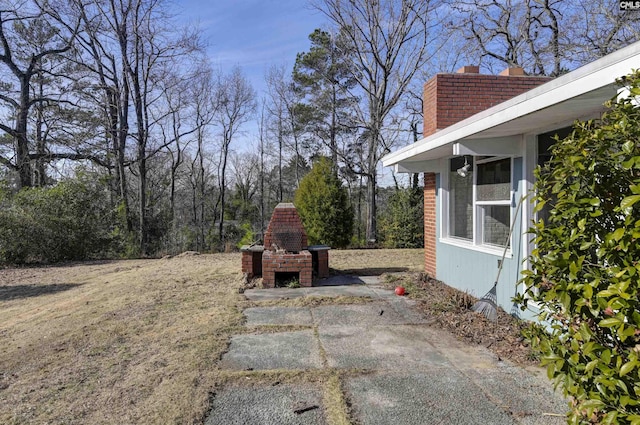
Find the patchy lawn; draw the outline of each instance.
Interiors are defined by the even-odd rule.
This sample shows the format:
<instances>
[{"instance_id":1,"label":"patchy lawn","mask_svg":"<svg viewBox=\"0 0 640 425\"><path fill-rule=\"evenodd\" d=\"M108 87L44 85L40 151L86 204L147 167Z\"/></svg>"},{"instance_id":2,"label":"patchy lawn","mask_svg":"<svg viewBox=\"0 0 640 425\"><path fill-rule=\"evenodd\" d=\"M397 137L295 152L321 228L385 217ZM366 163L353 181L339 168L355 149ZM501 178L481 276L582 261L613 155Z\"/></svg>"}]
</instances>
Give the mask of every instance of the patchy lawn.
<instances>
[{"instance_id":1,"label":"patchy lawn","mask_svg":"<svg viewBox=\"0 0 640 425\"><path fill-rule=\"evenodd\" d=\"M259 372L227 373L216 368L218 361L227 348L231 335L244 332L242 309L251 305L239 291L243 284L239 254L182 255L173 258L69 264L55 267L0 269L0 424L25 424L202 423L206 416L212 391L231 380L258 379ZM426 314L442 317L438 322L460 336L459 328L470 327L466 323L485 320L478 315L447 307L460 296L444 288L440 291L420 286L436 284L421 281L419 272L423 266L423 250L333 250L329 256L332 273L371 274L396 273L389 279L406 281L412 296L419 298ZM325 403L337 412L345 411L338 376L335 372L302 371L278 379L326 381ZM358 303L367 300L346 298L337 300L322 299L296 300L295 304ZM472 328L473 342L487 345L486 328Z\"/></svg>"},{"instance_id":2,"label":"patchy lawn","mask_svg":"<svg viewBox=\"0 0 640 425\"><path fill-rule=\"evenodd\" d=\"M237 290L240 284L240 254L187 256L158 260L142 260L76 264L67 266L0 270L0 424L25 423L184 423L201 422L209 404L209 392L216 381L216 361L227 346L229 334L243 322L240 305L244 300Z\"/></svg>"}]
</instances>

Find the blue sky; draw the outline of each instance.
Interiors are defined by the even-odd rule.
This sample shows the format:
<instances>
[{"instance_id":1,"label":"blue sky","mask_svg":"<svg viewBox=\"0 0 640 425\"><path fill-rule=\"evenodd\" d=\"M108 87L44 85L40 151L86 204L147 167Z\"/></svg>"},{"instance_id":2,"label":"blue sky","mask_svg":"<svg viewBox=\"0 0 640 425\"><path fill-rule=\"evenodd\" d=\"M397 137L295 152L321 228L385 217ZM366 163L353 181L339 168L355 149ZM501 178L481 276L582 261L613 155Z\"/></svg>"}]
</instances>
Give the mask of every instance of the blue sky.
<instances>
[{"instance_id":1,"label":"blue sky","mask_svg":"<svg viewBox=\"0 0 640 425\"><path fill-rule=\"evenodd\" d=\"M292 70L297 53L309 51L310 45L308 37L316 28L326 28L328 22L325 16L309 6L306 0L175 0L176 11L184 22L197 24L202 31L202 37L208 42L208 51L213 65L219 67L223 72L227 72L235 65L239 65L257 92L258 100L264 96L266 90L265 73L273 65L285 65L287 70ZM242 127L242 133L232 145L234 151L243 151L255 146L258 131L256 120L251 120ZM390 176L391 169L379 170L379 183L384 186L392 184Z\"/></svg>"},{"instance_id":2,"label":"blue sky","mask_svg":"<svg viewBox=\"0 0 640 425\"><path fill-rule=\"evenodd\" d=\"M288 69L292 69L297 53L307 51L310 46L308 36L315 29L325 25L326 19L320 12L311 8L305 0L175 0L176 10L184 21L198 25L202 31L202 35L208 44L208 51L214 66L218 66L225 73L235 65L239 65L250 80L260 98L265 89L264 76L269 67L274 64L278 65L285 64Z\"/></svg>"}]
</instances>

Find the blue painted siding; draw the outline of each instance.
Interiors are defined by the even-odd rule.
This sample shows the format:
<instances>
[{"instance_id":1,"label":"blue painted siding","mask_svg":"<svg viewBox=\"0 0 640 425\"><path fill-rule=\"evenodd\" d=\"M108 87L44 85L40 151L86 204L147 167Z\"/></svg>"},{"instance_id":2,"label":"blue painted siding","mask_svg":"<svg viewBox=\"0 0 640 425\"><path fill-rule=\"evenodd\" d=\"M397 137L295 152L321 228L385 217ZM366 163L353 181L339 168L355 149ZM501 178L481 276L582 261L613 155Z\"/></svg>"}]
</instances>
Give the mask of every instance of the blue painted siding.
<instances>
[{"instance_id":1,"label":"blue painted siding","mask_svg":"<svg viewBox=\"0 0 640 425\"><path fill-rule=\"evenodd\" d=\"M440 241L439 236L436 241L436 278L453 287L466 292L480 298L492 288L498 273L498 263L502 255L502 250L491 253L484 252L453 245ZM521 312L519 308L513 305L512 298L520 286L516 284L520 278L523 265L523 245L526 241L527 235L521 235L523 212L521 207L517 216L512 238L511 256L507 253L497 288L497 302L507 313L515 313L524 318L533 318L532 314L528 312ZM515 158L512 188L515 192L512 204L512 215L515 211L517 202L523 194L525 183L522 179L522 171L523 163L522 158ZM439 190L436 199L436 223L437 229L441 229L441 199ZM440 173L436 177L437 188L441 188Z\"/></svg>"}]
</instances>

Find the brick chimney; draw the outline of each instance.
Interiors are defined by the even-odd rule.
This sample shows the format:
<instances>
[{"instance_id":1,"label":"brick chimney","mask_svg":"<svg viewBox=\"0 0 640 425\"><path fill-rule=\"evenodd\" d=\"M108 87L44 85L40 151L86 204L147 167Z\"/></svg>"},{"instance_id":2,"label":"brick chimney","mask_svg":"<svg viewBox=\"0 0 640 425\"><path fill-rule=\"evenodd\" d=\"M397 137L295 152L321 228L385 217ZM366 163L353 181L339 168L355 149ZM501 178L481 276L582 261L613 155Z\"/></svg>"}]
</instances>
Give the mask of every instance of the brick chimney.
<instances>
[{"instance_id":1,"label":"brick chimney","mask_svg":"<svg viewBox=\"0 0 640 425\"><path fill-rule=\"evenodd\" d=\"M424 85L423 100L424 123L423 134L426 137L442 129L536 87L551 80L551 77L526 76L521 68L508 68L499 75L487 75L479 74L479 66L464 66L453 74L438 74Z\"/></svg>"},{"instance_id":2,"label":"brick chimney","mask_svg":"<svg viewBox=\"0 0 640 425\"><path fill-rule=\"evenodd\" d=\"M424 123L423 136L427 137L458 122L547 82L553 79L548 77L526 76L521 68L508 68L496 76L479 74L479 66L464 66L453 74L437 74L424 85L423 100ZM436 220L436 193L437 189L435 173L425 173L424 180L424 226L425 270L431 277L436 277L436 241L438 231L435 226Z\"/></svg>"}]
</instances>

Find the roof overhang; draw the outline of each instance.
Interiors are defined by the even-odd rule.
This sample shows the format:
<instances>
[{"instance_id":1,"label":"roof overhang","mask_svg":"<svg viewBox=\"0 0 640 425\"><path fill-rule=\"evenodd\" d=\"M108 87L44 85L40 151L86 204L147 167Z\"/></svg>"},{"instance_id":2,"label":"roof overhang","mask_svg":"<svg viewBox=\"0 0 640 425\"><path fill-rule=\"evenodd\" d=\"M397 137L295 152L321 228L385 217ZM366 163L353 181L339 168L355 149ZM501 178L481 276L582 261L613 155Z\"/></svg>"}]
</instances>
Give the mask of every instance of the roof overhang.
<instances>
[{"instance_id":1,"label":"roof overhang","mask_svg":"<svg viewBox=\"0 0 640 425\"><path fill-rule=\"evenodd\" d=\"M386 155L382 160L383 166L395 166L396 172L413 172L432 171L436 160L456 155L470 154L474 151L487 152L487 146L493 146L498 150L513 151L514 136L537 133L568 125L577 119L585 119L597 117L605 110L603 103L617 95L616 79L628 74L640 65L640 41L628 46L624 48L504 102L439 131L408 146Z\"/></svg>"}]
</instances>

